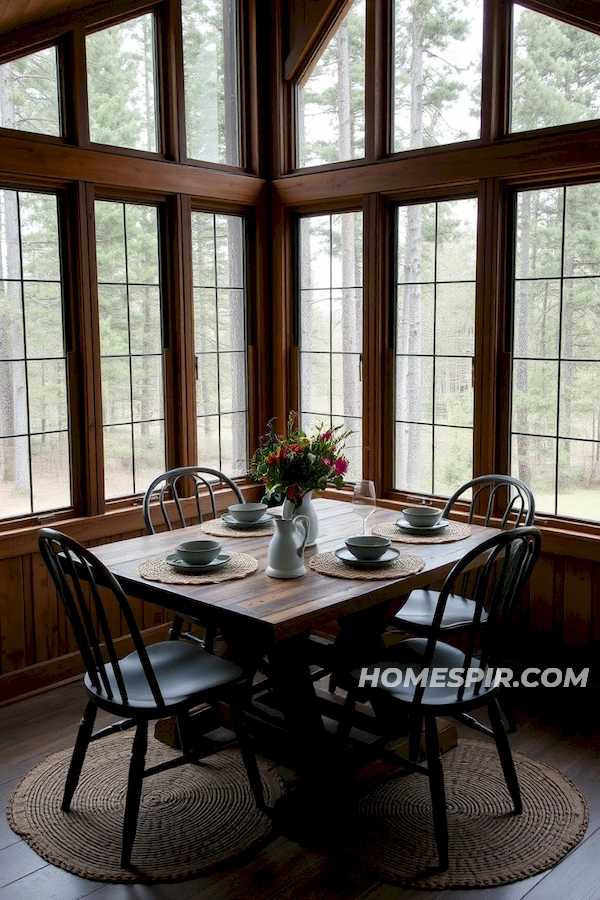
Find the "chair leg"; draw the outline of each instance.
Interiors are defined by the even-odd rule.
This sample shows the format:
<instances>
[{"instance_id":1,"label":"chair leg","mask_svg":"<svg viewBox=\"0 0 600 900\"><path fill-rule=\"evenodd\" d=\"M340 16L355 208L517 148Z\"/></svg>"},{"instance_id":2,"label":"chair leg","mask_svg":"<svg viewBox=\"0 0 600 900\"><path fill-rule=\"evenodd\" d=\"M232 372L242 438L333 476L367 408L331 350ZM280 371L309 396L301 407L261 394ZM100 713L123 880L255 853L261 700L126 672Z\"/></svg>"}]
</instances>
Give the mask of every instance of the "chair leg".
<instances>
[{"instance_id":1,"label":"chair leg","mask_svg":"<svg viewBox=\"0 0 600 900\"><path fill-rule=\"evenodd\" d=\"M523 809L519 783L507 736L503 723L499 704L497 698L493 697L488 704L488 711L499 757L506 783L514 805L515 814L521 813Z\"/></svg>"},{"instance_id":2,"label":"chair leg","mask_svg":"<svg viewBox=\"0 0 600 900\"><path fill-rule=\"evenodd\" d=\"M503 713L507 723L507 731L510 733L515 733L517 729L516 720L514 710L506 691L505 691L500 688L498 696L498 700L502 713Z\"/></svg>"},{"instance_id":3,"label":"chair leg","mask_svg":"<svg viewBox=\"0 0 600 900\"><path fill-rule=\"evenodd\" d=\"M435 716L425 716L425 727L426 749L435 836L438 854L439 867L440 871L445 871L449 868L448 845L448 833L443 768L440 752L438 734Z\"/></svg>"},{"instance_id":4,"label":"chair leg","mask_svg":"<svg viewBox=\"0 0 600 900\"><path fill-rule=\"evenodd\" d=\"M247 728L244 714L238 700L233 698L230 702L230 710L232 722L251 788L257 805L259 809L266 810L267 806L264 800L262 781L249 734Z\"/></svg>"},{"instance_id":5,"label":"chair leg","mask_svg":"<svg viewBox=\"0 0 600 900\"><path fill-rule=\"evenodd\" d=\"M61 809L65 812L69 810L71 801L77 786L92 734L97 711L96 703L89 701L82 716L66 780Z\"/></svg>"},{"instance_id":6,"label":"chair leg","mask_svg":"<svg viewBox=\"0 0 600 900\"><path fill-rule=\"evenodd\" d=\"M183 625L183 619L178 616L175 616L171 624L168 635L168 640L175 640L179 639L182 631Z\"/></svg>"},{"instance_id":7,"label":"chair leg","mask_svg":"<svg viewBox=\"0 0 600 900\"><path fill-rule=\"evenodd\" d=\"M352 726L352 720L357 698L357 691L350 686L340 714L335 734L336 739L343 748L349 738L350 731Z\"/></svg>"},{"instance_id":8,"label":"chair leg","mask_svg":"<svg viewBox=\"0 0 600 900\"><path fill-rule=\"evenodd\" d=\"M147 720L138 724L134 738L130 762L123 830L121 866L126 869L130 868L132 851L136 833L144 772L145 758L147 749L148 725Z\"/></svg>"}]
</instances>

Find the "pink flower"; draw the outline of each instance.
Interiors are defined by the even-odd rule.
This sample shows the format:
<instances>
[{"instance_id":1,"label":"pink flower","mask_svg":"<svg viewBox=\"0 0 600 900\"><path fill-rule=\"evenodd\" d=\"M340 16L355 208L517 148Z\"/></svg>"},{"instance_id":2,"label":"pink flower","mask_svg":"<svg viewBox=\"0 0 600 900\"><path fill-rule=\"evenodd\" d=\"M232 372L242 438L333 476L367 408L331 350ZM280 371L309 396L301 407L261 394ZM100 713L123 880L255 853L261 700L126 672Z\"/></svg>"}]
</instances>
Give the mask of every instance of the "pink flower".
<instances>
[{"instance_id":1,"label":"pink flower","mask_svg":"<svg viewBox=\"0 0 600 900\"><path fill-rule=\"evenodd\" d=\"M331 430L329 430L319 435L319 440L322 441L326 441L330 439L332 435L332 434Z\"/></svg>"},{"instance_id":2,"label":"pink flower","mask_svg":"<svg viewBox=\"0 0 600 900\"><path fill-rule=\"evenodd\" d=\"M335 461L334 468L334 472L336 476L343 475L347 472L348 464L347 460L343 458L340 458Z\"/></svg>"},{"instance_id":3,"label":"pink flower","mask_svg":"<svg viewBox=\"0 0 600 900\"><path fill-rule=\"evenodd\" d=\"M323 463L323 464L330 467L333 466L331 459L325 458L324 457L322 461Z\"/></svg>"}]
</instances>

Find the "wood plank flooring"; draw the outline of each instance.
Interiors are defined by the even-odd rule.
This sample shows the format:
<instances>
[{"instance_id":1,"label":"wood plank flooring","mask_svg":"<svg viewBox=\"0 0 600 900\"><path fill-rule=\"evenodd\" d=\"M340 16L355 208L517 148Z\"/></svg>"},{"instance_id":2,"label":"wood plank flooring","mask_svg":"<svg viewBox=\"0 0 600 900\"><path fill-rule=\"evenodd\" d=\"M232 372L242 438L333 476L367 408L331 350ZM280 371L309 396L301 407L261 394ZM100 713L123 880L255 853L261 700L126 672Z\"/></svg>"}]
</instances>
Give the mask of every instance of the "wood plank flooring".
<instances>
[{"instance_id":1,"label":"wood plank flooring","mask_svg":"<svg viewBox=\"0 0 600 900\"><path fill-rule=\"evenodd\" d=\"M549 763L567 774L581 789L590 805L590 826L583 842L552 870L516 884L491 889L437 892L402 889L355 873L323 853L310 850L282 836L275 837L251 862L189 881L167 885L116 885L87 881L46 863L8 827L5 814L7 799L20 776L48 754L72 745L84 703L83 689L80 684L71 684L0 709L0 900L172 900L418 900L525 900L600 900L600 742L592 738L573 735L564 737L557 728L535 717L520 716L518 732L510 737L512 748Z\"/></svg>"}]
</instances>

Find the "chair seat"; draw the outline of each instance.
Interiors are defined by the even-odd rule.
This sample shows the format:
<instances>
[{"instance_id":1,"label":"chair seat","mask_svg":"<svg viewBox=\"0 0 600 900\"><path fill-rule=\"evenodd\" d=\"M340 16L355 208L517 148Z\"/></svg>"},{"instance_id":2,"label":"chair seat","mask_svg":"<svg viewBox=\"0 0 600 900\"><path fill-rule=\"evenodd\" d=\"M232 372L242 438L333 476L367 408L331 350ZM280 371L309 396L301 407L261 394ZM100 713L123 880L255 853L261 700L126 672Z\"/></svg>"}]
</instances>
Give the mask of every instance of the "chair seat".
<instances>
[{"instance_id":1,"label":"chair seat","mask_svg":"<svg viewBox=\"0 0 600 900\"><path fill-rule=\"evenodd\" d=\"M413 590L404 605L394 617L393 624L397 627L405 626L407 631L415 628L430 629L436 609L439 597L439 592L426 589ZM472 624L475 611L475 604L471 599L452 594L448 596L440 628L444 630L460 630ZM483 609L481 619L482 623L487 621L487 613Z\"/></svg>"},{"instance_id":2,"label":"chair seat","mask_svg":"<svg viewBox=\"0 0 600 900\"><path fill-rule=\"evenodd\" d=\"M184 703L189 707L190 697L222 688L239 680L243 675L242 670L235 664L206 652L196 645L178 641L166 641L149 645L146 650L164 700L164 706L160 710L170 709ZM152 694L137 652L133 652L119 661L121 671L126 688L128 700L127 709L149 710L157 708L156 700ZM121 707L120 699L110 700L104 687L98 692L86 674L84 681L87 688L99 704L106 708ZM120 698L113 667L106 664L107 676L115 698Z\"/></svg>"},{"instance_id":3,"label":"chair seat","mask_svg":"<svg viewBox=\"0 0 600 900\"><path fill-rule=\"evenodd\" d=\"M411 670L415 679L419 676L423 657L427 646L427 640L423 638L411 638L394 646L383 661L370 664L364 668L370 674L379 667L380 671L376 684L373 688L381 690L397 700L407 703L412 703L418 686L413 683L406 685L406 672ZM496 692L492 684L486 689L480 681L467 686L461 699L457 700L457 684L427 685L419 704L427 708L433 714L438 707L451 714L451 708L459 709L474 705L481 705L486 702L486 697ZM461 650L438 640L435 645L428 681L431 677L431 670L438 668L464 670L465 656ZM402 678L398 675L393 680L397 680L398 684L389 686L381 680L382 673L387 669L394 669L402 673ZM471 658L470 670L481 670L478 658ZM350 676L355 682L359 682L362 669L354 669ZM363 689L367 700L371 688L369 681ZM484 681L486 671L482 674ZM456 674L465 675L463 671Z\"/></svg>"}]
</instances>

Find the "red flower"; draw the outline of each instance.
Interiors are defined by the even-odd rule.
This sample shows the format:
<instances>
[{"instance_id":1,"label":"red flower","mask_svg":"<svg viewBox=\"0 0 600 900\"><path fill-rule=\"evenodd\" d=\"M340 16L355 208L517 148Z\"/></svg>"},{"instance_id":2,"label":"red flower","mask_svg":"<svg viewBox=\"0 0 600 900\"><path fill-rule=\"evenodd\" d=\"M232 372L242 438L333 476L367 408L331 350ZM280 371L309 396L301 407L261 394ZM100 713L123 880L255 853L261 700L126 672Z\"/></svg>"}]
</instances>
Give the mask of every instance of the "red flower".
<instances>
[{"instance_id":1,"label":"red flower","mask_svg":"<svg viewBox=\"0 0 600 900\"><path fill-rule=\"evenodd\" d=\"M271 454L267 457L267 461L269 465L274 465L277 460L276 456L275 454Z\"/></svg>"},{"instance_id":2,"label":"red flower","mask_svg":"<svg viewBox=\"0 0 600 900\"><path fill-rule=\"evenodd\" d=\"M301 449L300 445L297 443L293 443L295 444L290 445L288 449L292 454L299 453Z\"/></svg>"},{"instance_id":3,"label":"red flower","mask_svg":"<svg viewBox=\"0 0 600 900\"><path fill-rule=\"evenodd\" d=\"M343 475L347 472L348 468L348 464L347 460L343 458L339 458L334 465L334 472L336 476Z\"/></svg>"},{"instance_id":4,"label":"red flower","mask_svg":"<svg viewBox=\"0 0 600 900\"><path fill-rule=\"evenodd\" d=\"M296 499L296 494L295 490L293 486L289 486L287 489L287 493L288 499L292 500L292 501Z\"/></svg>"}]
</instances>

